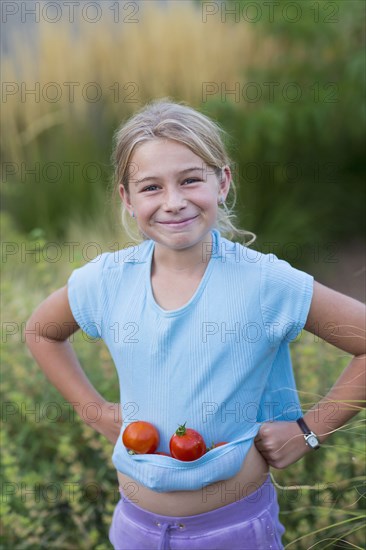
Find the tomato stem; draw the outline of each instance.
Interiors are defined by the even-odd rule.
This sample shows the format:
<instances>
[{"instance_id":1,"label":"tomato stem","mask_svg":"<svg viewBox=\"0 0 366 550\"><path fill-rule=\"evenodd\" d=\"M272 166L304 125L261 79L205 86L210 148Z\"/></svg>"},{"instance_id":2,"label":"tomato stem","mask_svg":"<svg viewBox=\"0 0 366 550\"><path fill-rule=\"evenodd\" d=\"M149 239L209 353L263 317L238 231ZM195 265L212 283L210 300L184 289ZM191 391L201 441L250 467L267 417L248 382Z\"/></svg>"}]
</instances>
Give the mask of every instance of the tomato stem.
<instances>
[{"instance_id":1,"label":"tomato stem","mask_svg":"<svg viewBox=\"0 0 366 550\"><path fill-rule=\"evenodd\" d=\"M179 436L184 436L186 433L186 425L187 421L182 425L180 425L176 431L176 435Z\"/></svg>"}]
</instances>

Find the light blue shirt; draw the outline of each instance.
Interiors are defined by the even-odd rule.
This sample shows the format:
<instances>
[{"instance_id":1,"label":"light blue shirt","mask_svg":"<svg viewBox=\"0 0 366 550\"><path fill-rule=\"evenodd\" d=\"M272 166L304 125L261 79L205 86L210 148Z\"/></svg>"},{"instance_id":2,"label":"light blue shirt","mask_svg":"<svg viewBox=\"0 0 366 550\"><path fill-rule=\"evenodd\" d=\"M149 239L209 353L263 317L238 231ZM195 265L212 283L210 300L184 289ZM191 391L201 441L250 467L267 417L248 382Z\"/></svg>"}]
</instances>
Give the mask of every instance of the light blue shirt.
<instances>
[{"instance_id":1,"label":"light blue shirt","mask_svg":"<svg viewBox=\"0 0 366 550\"><path fill-rule=\"evenodd\" d=\"M299 335L307 319L312 296L314 278L270 254L263 254L223 238L217 230L212 229L212 249L201 251L209 261L201 282L189 302L177 310L164 311L155 301L151 285L151 264L155 243L149 239L137 246L101 255L81 268L74 270L68 282L68 293L71 310L81 329L93 338L103 338L110 352L118 373L123 422L121 433L130 422L138 420L150 421L158 428L160 435L159 451L169 452L169 440L179 425L184 423L202 434L207 445L225 440L228 444L212 450L194 462L185 462L161 455L129 455L119 436L112 459L117 470L155 491L196 490L214 482L232 477L239 471L262 422L266 420L295 420L301 413L293 375L288 343Z\"/></svg>"}]
</instances>

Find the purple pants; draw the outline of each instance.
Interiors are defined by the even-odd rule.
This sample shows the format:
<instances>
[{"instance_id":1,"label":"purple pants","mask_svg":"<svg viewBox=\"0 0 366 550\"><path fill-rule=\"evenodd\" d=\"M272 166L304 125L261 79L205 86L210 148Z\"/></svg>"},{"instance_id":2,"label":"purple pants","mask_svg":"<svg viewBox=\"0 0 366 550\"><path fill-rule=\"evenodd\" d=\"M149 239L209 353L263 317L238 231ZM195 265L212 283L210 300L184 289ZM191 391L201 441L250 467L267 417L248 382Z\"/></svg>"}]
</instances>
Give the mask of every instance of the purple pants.
<instances>
[{"instance_id":1,"label":"purple pants","mask_svg":"<svg viewBox=\"0 0 366 550\"><path fill-rule=\"evenodd\" d=\"M279 510L275 488L268 477L267 481L254 492L238 501L200 515L182 517L164 516L147 511L137 506L123 496L115 508L109 535L110 540L115 550L283 550L281 539L284 529L278 518Z\"/></svg>"}]
</instances>

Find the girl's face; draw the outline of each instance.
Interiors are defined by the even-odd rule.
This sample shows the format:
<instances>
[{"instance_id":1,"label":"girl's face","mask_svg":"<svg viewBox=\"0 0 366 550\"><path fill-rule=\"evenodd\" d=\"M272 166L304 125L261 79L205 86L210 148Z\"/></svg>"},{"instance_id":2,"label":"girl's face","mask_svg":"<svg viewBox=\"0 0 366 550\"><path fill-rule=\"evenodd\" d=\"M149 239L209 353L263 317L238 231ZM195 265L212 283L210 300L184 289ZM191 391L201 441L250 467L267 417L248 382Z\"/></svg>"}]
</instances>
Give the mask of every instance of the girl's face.
<instances>
[{"instance_id":1,"label":"girl's face","mask_svg":"<svg viewBox=\"0 0 366 550\"><path fill-rule=\"evenodd\" d=\"M131 158L130 167L129 193L120 184L119 193L130 214L133 212L140 229L146 236L156 242L175 250L191 247L203 240L214 225L217 218L218 203L221 197L225 200L230 187L231 175L228 165L223 168L221 178L217 177L212 168L208 167L203 160L182 143L167 139L155 139L138 146Z\"/></svg>"}]
</instances>

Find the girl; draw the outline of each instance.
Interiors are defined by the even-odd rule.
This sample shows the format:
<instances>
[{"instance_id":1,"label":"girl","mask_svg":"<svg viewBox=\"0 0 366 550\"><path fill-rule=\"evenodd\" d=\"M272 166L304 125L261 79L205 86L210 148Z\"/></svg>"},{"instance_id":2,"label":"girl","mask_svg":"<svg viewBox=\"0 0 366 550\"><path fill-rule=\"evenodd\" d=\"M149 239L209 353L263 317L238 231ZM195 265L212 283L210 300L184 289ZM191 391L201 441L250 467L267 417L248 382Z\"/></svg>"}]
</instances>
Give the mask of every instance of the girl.
<instances>
[{"instance_id":1,"label":"girl","mask_svg":"<svg viewBox=\"0 0 366 550\"><path fill-rule=\"evenodd\" d=\"M326 438L355 415L365 397L363 368L365 310L363 304L314 282L313 278L271 255L260 254L223 236L240 239L253 235L235 228L226 200L233 185L230 164L216 124L191 108L165 100L153 102L130 119L117 133L114 157L116 186L123 203L124 223L128 215L135 220L142 241L138 246L102 255L72 273L67 285L46 298L27 322L27 344L50 381L80 413L88 402L97 403L102 414L93 427L114 443L113 463L116 467L121 496L113 517L110 539L115 549L280 549L284 527L279 523L276 493L268 475L269 467L284 468L319 448ZM328 394L302 418L291 367L288 345L303 328L335 344L355 356ZM159 454L128 454L121 437L128 424L139 419L155 424L160 434L159 453L169 453L169 442L178 425L186 421L188 426L200 432L208 446L223 442L196 460L186 462ZM115 362L120 382L120 404L107 403L86 378L67 338L80 328L93 337L103 337ZM337 404L330 421L328 402ZM56 324L53 336L49 329Z\"/></svg>"}]
</instances>

